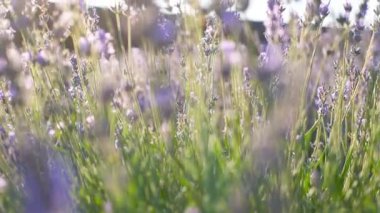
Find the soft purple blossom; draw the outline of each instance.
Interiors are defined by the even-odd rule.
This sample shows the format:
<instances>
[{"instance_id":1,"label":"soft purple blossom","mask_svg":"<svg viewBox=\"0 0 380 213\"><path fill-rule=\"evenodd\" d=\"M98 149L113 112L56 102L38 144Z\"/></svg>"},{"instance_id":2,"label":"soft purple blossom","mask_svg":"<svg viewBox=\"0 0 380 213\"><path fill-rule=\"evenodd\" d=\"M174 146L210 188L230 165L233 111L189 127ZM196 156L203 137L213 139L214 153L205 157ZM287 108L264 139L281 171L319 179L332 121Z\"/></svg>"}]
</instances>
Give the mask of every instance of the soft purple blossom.
<instances>
[{"instance_id":1,"label":"soft purple blossom","mask_svg":"<svg viewBox=\"0 0 380 213\"><path fill-rule=\"evenodd\" d=\"M115 53L115 49L113 47L112 41L113 39L111 34L107 32L102 29L100 29L95 32L95 46L97 47L97 51L99 52L101 56L106 57L104 58L109 59L111 55L112 55Z\"/></svg>"},{"instance_id":2,"label":"soft purple blossom","mask_svg":"<svg viewBox=\"0 0 380 213\"><path fill-rule=\"evenodd\" d=\"M320 13L322 17L324 17L328 15L329 13L329 4L321 4L319 10Z\"/></svg>"},{"instance_id":3,"label":"soft purple blossom","mask_svg":"<svg viewBox=\"0 0 380 213\"><path fill-rule=\"evenodd\" d=\"M155 98L156 104L161 114L164 118L169 118L172 113L173 113L174 109L174 97L173 90L170 88L172 87L164 87L157 89L155 92Z\"/></svg>"},{"instance_id":4,"label":"soft purple blossom","mask_svg":"<svg viewBox=\"0 0 380 213\"><path fill-rule=\"evenodd\" d=\"M166 45L173 43L175 41L177 34L177 29L176 25L174 21L170 19L162 17L155 23L151 30L150 36L154 43L159 46Z\"/></svg>"},{"instance_id":5,"label":"soft purple blossom","mask_svg":"<svg viewBox=\"0 0 380 213\"><path fill-rule=\"evenodd\" d=\"M345 4L344 2L344 10L347 12L345 13L350 13L352 10L352 6L350 2L346 2Z\"/></svg>"},{"instance_id":6,"label":"soft purple blossom","mask_svg":"<svg viewBox=\"0 0 380 213\"><path fill-rule=\"evenodd\" d=\"M42 66L46 66L49 65L49 60L47 52L44 50L40 50L37 54L36 59L37 63Z\"/></svg>"},{"instance_id":7,"label":"soft purple blossom","mask_svg":"<svg viewBox=\"0 0 380 213\"><path fill-rule=\"evenodd\" d=\"M25 212L29 213L40 212L66 212L73 209L75 205L71 195L71 182L72 184L70 166L65 161L62 156L41 144L32 136L27 135L25 140L28 142L20 151L20 159L18 165L23 177L24 185L23 189L26 196L25 203Z\"/></svg>"},{"instance_id":8,"label":"soft purple blossom","mask_svg":"<svg viewBox=\"0 0 380 213\"><path fill-rule=\"evenodd\" d=\"M241 31L242 25L239 15L237 12L229 11L223 11L221 14L221 18L223 26L223 30L225 34L237 33Z\"/></svg>"},{"instance_id":9,"label":"soft purple blossom","mask_svg":"<svg viewBox=\"0 0 380 213\"><path fill-rule=\"evenodd\" d=\"M91 44L87 38L81 37L79 40L79 50L81 53L81 54L85 55L89 55L91 52Z\"/></svg>"},{"instance_id":10,"label":"soft purple blossom","mask_svg":"<svg viewBox=\"0 0 380 213\"><path fill-rule=\"evenodd\" d=\"M141 112L144 112L150 108L150 104L148 99L147 98L143 93L144 92L139 91L136 96L137 97L137 101L139 105Z\"/></svg>"}]
</instances>

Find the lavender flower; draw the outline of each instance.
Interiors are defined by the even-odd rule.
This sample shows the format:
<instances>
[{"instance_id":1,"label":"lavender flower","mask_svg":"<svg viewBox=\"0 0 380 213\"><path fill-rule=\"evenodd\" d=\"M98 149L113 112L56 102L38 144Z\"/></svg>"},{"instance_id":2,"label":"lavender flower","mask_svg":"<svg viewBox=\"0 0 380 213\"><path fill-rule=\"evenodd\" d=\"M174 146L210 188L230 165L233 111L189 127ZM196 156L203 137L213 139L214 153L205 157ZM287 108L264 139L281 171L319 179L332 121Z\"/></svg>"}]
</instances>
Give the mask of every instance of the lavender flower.
<instances>
[{"instance_id":1,"label":"lavender flower","mask_svg":"<svg viewBox=\"0 0 380 213\"><path fill-rule=\"evenodd\" d=\"M31 24L31 20L27 17L23 15L22 16L16 17L15 21L13 23L13 27L18 30L27 28Z\"/></svg>"},{"instance_id":2,"label":"lavender flower","mask_svg":"<svg viewBox=\"0 0 380 213\"><path fill-rule=\"evenodd\" d=\"M87 38L81 37L79 40L79 51L84 55L88 55L86 56L90 55L91 51L91 44Z\"/></svg>"},{"instance_id":3,"label":"lavender flower","mask_svg":"<svg viewBox=\"0 0 380 213\"><path fill-rule=\"evenodd\" d=\"M240 32L242 28L242 24L238 13L233 11L223 11L220 16L222 21L223 27L223 32L227 35L228 35Z\"/></svg>"},{"instance_id":4,"label":"lavender flower","mask_svg":"<svg viewBox=\"0 0 380 213\"><path fill-rule=\"evenodd\" d=\"M220 44L220 51L222 55L222 75L225 80L230 78L231 67L235 66L239 66L242 62L243 58L241 53L238 49L238 47L235 42L234 42L230 40L223 40Z\"/></svg>"},{"instance_id":5,"label":"lavender flower","mask_svg":"<svg viewBox=\"0 0 380 213\"><path fill-rule=\"evenodd\" d=\"M174 110L174 95L172 90L171 87L164 87L157 89L155 92L155 98L156 104L162 116L167 119L168 118L171 116Z\"/></svg>"},{"instance_id":6,"label":"lavender flower","mask_svg":"<svg viewBox=\"0 0 380 213\"><path fill-rule=\"evenodd\" d=\"M44 50L40 50L37 54L36 58L36 62L40 65L42 66L46 66L49 65L49 60L47 52Z\"/></svg>"},{"instance_id":7,"label":"lavender flower","mask_svg":"<svg viewBox=\"0 0 380 213\"><path fill-rule=\"evenodd\" d=\"M277 45L269 44L266 49L265 52L262 52L259 57L259 63L258 76L261 80L265 80L270 79L270 77L279 72L280 72L284 62L284 56L282 53L281 48Z\"/></svg>"},{"instance_id":8,"label":"lavender flower","mask_svg":"<svg viewBox=\"0 0 380 213\"><path fill-rule=\"evenodd\" d=\"M352 10L352 6L350 2L346 2L345 4L344 2L344 9L346 13L350 13Z\"/></svg>"},{"instance_id":9,"label":"lavender flower","mask_svg":"<svg viewBox=\"0 0 380 213\"><path fill-rule=\"evenodd\" d=\"M279 0L271 0L269 1L268 2L268 11L267 11L269 18L265 23L266 29L266 35L270 40L274 42L279 42L282 46L282 50L286 51L289 45L290 41L290 37L288 34L284 21L282 17L282 13L284 12L285 8L284 8Z\"/></svg>"},{"instance_id":10,"label":"lavender flower","mask_svg":"<svg viewBox=\"0 0 380 213\"><path fill-rule=\"evenodd\" d=\"M216 32L216 21L215 16L211 15L210 15L206 17L206 28L204 32L204 36L202 39L202 43L201 43L203 51L206 56L209 56L215 52L217 48L215 43L216 43L215 39L214 39Z\"/></svg>"},{"instance_id":11,"label":"lavender flower","mask_svg":"<svg viewBox=\"0 0 380 213\"><path fill-rule=\"evenodd\" d=\"M19 168L23 177L24 185L24 192L26 196L25 208L25 212L29 213L36 212L66 212L74 210L74 202L71 196L71 184L70 167L67 165L59 154L54 152L47 147L38 142L31 134L26 134L24 139L28 142L20 149L20 157L18 165Z\"/></svg>"},{"instance_id":12,"label":"lavender flower","mask_svg":"<svg viewBox=\"0 0 380 213\"><path fill-rule=\"evenodd\" d=\"M368 9L368 0L363 0L363 2L361 3L359 7L359 11L356 16L357 19L360 19L365 17Z\"/></svg>"},{"instance_id":13,"label":"lavender flower","mask_svg":"<svg viewBox=\"0 0 380 213\"><path fill-rule=\"evenodd\" d=\"M152 40L156 45L161 46L169 45L175 41L177 34L177 28L174 21L170 19L164 17L160 17L162 18L159 18L157 22L156 22L151 30L150 36Z\"/></svg>"},{"instance_id":14,"label":"lavender flower","mask_svg":"<svg viewBox=\"0 0 380 213\"><path fill-rule=\"evenodd\" d=\"M95 32L95 41L94 39L96 49L99 54L103 57L107 59L109 59L115 52L115 50L112 43L113 38L112 38L111 34L107 32L102 29L100 29Z\"/></svg>"},{"instance_id":15,"label":"lavender flower","mask_svg":"<svg viewBox=\"0 0 380 213\"><path fill-rule=\"evenodd\" d=\"M138 91L136 96L137 98L137 99L141 112L145 112L149 107L150 109L150 104L146 97L145 96L142 91Z\"/></svg>"},{"instance_id":16,"label":"lavender flower","mask_svg":"<svg viewBox=\"0 0 380 213\"><path fill-rule=\"evenodd\" d=\"M326 116L329 111L329 105L327 102L327 97L328 97L326 89L324 85L317 87L317 92L315 101L315 105L317 109L318 114L321 116Z\"/></svg>"},{"instance_id":17,"label":"lavender flower","mask_svg":"<svg viewBox=\"0 0 380 213\"><path fill-rule=\"evenodd\" d=\"M321 4L319 8L319 11L322 17L326 17L329 13L329 4Z\"/></svg>"},{"instance_id":18,"label":"lavender flower","mask_svg":"<svg viewBox=\"0 0 380 213\"><path fill-rule=\"evenodd\" d=\"M9 20L1 18L0 21L0 50L3 51L2 49L9 45L14 38L14 34L15 32L13 28L11 26L11 22L10 24Z\"/></svg>"}]
</instances>

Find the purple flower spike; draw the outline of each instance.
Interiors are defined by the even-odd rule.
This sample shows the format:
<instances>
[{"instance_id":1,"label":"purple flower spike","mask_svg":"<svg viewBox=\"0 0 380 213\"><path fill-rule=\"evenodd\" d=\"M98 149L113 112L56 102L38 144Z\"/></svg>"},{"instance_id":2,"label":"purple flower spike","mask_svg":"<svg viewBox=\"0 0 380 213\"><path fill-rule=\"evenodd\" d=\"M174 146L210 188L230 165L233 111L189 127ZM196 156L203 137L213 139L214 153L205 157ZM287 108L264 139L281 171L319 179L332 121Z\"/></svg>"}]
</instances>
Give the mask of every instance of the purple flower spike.
<instances>
[{"instance_id":1,"label":"purple flower spike","mask_svg":"<svg viewBox=\"0 0 380 213\"><path fill-rule=\"evenodd\" d=\"M267 4L269 9L272 10L273 10L275 5L277 2L276 0L268 0Z\"/></svg>"},{"instance_id":2,"label":"purple flower spike","mask_svg":"<svg viewBox=\"0 0 380 213\"><path fill-rule=\"evenodd\" d=\"M348 13L350 13L352 11L352 7L351 3L347 2L344 4L344 10Z\"/></svg>"},{"instance_id":3,"label":"purple flower spike","mask_svg":"<svg viewBox=\"0 0 380 213\"><path fill-rule=\"evenodd\" d=\"M328 9L329 5L327 4L321 4L319 10L320 13L322 17L326 17L329 13L329 7Z\"/></svg>"}]
</instances>

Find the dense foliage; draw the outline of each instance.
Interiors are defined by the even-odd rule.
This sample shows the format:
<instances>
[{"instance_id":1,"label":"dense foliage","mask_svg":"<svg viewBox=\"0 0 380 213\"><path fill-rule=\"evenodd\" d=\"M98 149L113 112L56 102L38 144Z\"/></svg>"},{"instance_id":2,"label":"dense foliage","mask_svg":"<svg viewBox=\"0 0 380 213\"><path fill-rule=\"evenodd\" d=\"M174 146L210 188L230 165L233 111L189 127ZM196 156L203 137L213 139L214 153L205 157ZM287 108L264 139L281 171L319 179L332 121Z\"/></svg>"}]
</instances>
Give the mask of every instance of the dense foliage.
<instances>
[{"instance_id":1,"label":"dense foliage","mask_svg":"<svg viewBox=\"0 0 380 213\"><path fill-rule=\"evenodd\" d=\"M11 1L1 0L0 8L0 212L267 212L331 212L340 211L378 212L380 207L380 1L373 26L364 26L368 0L362 2L354 24L347 21L352 9L349 3L343 5L346 13L339 17L335 26L328 29L322 27L323 19L329 15L328 7L317 0L310 1L306 16L302 21L295 16L285 25L281 15L284 9L279 1L268 1L268 21L265 25L267 42L263 41L222 1L213 8L217 12L165 16L152 6L126 5L109 9L114 18L106 23L101 11L75 4L53 5L44 1Z\"/></svg>"}]
</instances>

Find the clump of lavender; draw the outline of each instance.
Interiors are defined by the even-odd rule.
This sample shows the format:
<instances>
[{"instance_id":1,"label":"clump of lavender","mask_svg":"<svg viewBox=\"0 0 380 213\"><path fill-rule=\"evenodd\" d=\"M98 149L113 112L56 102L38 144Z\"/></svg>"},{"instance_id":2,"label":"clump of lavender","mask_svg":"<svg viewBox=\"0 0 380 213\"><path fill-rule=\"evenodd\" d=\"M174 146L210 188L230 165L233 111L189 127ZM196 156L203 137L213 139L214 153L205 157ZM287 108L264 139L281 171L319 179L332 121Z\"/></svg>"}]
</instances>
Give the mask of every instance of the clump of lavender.
<instances>
[{"instance_id":1,"label":"clump of lavender","mask_svg":"<svg viewBox=\"0 0 380 213\"><path fill-rule=\"evenodd\" d=\"M172 88L170 87L162 87L155 90L155 103L163 119L168 119L173 115L175 108L175 95Z\"/></svg>"},{"instance_id":2,"label":"clump of lavender","mask_svg":"<svg viewBox=\"0 0 380 213\"><path fill-rule=\"evenodd\" d=\"M161 16L153 26L151 30L150 36L153 42L158 46L166 46L171 44L175 41L177 34L177 27L174 20Z\"/></svg>"},{"instance_id":3,"label":"clump of lavender","mask_svg":"<svg viewBox=\"0 0 380 213\"><path fill-rule=\"evenodd\" d=\"M352 28L353 38L354 44L357 45L362 39L362 35L361 35L365 27L364 24L364 20L368 10L368 0L363 0L363 1L360 5L358 13L356 15L355 23L353 29ZM359 47L354 47L357 48Z\"/></svg>"},{"instance_id":4,"label":"clump of lavender","mask_svg":"<svg viewBox=\"0 0 380 213\"><path fill-rule=\"evenodd\" d=\"M96 8L91 8L89 11L84 14L86 19L85 19L87 23L87 27L88 25L91 32L95 32L95 31L99 30L99 14L98 16Z\"/></svg>"},{"instance_id":5,"label":"clump of lavender","mask_svg":"<svg viewBox=\"0 0 380 213\"><path fill-rule=\"evenodd\" d=\"M350 23L349 19L351 11L352 11L352 7L351 3L347 1L348 2L345 2L343 6L344 8L345 13L341 15L337 18L338 23L342 25L349 25Z\"/></svg>"},{"instance_id":6,"label":"clump of lavender","mask_svg":"<svg viewBox=\"0 0 380 213\"><path fill-rule=\"evenodd\" d=\"M319 27L323 21L323 15L329 14L328 13L328 7L324 6L320 0L308 0L307 5L306 12L305 26L306 26L310 24L310 27L315 28Z\"/></svg>"},{"instance_id":7,"label":"clump of lavender","mask_svg":"<svg viewBox=\"0 0 380 213\"><path fill-rule=\"evenodd\" d=\"M40 65L43 67L49 65L50 62L49 57L49 56L46 50L39 50L37 54L36 55L35 61Z\"/></svg>"},{"instance_id":8,"label":"clump of lavender","mask_svg":"<svg viewBox=\"0 0 380 213\"><path fill-rule=\"evenodd\" d=\"M93 33L89 33L87 37L81 37L79 40L79 49L82 55L90 55L92 52L95 53L101 57L108 59L116 52L113 45L113 38L111 34L102 29L99 29Z\"/></svg>"},{"instance_id":9,"label":"clump of lavender","mask_svg":"<svg viewBox=\"0 0 380 213\"><path fill-rule=\"evenodd\" d=\"M73 179L72 179L70 166L64 161L64 157L41 143L32 134L25 134L25 144L21 145L19 157L17 165L23 179L23 188L25 195L25 212L63 212L70 211L75 209L74 201L71 196L72 184Z\"/></svg>"},{"instance_id":10,"label":"clump of lavender","mask_svg":"<svg viewBox=\"0 0 380 213\"><path fill-rule=\"evenodd\" d=\"M211 14L206 17L206 28L204 32L204 35L201 42L203 53L207 56L209 56L214 53L217 49L216 37L217 31L216 27L217 23L216 17L213 15Z\"/></svg>"},{"instance_id":11,"label":"clump of lavender","mask_svg":"<svg viewBox=\"0 0 380 213\"><path fill-rule=\"evenodd\" d=\"M238 36L241 31L243 26L241 21L240 18L240 14L235 11L231 11L225 10L221 12L220 16L222 24L223 30L224 35L229 36L229 35L233 35Z\"/></svg>"},{"instance_id":12,"label":"clump of lavender","mask_svg":"<svg viewBox=\"0 0 380 213\"><path fill-rule=\"evenodd\" d=\"M267 13L268 15L268 19L265 23L266 29L266 36L273 42L282 44L281 45L283 50L286 51L289 46L290 42L290 37L285 26L286 26L283 19L282 14L283 13L285 9L282 4L280 0L269 0L267 4L268 5L268 9Z\"/></svg>"},{"instance_id":13,"label":"clump of lavender","mask_svg":"<svg viewBox=\"0 0 380 213\"><path fill-rule=\"evenodd\" d=\"M69 93L71 98L77 98L81 101L83 101L84 95L81 80L79 70L78 60L76 56L74 54L70 59L70 63L72 67L72 73L73 73L72 77L72 81L71 85L68 90Z\"/></svg>"},{"instance_id":14,"label":"clump of lavender","mask_svg":"<svg viewBox=\"0 0 380 213\"><path fill-rule=\"evenodd\" d=\"M317 88L317 90L315 100L315 107L317 108L317 112L319 116L326 116L329 112L330 108L330 104L328 102L328 92L325 85L322 85Z\"/></svg>"},{"instance_id":15,"label":"clump of lavender","mask_svg":"<svg viewBox=\"0 0 380 213\"><path fill-rule=\"evenodd\" d=\"M231 72L232 67L236 67L243 66L243 56L242 51L238 43L233 42L235 41L229 40L225 40L221 41L219 47L221 55L221 68L223 79L225 80L229 79Z\"/></svg>"},{"instance_id":16,"label":"clump of lavender","mask_svg":"<svg viewBox=\"0 0 380 213\"><path fill-rule=\"evenodd\" d=\"M260 80L264 80L265 81L270 80L273 75L277 74L281 71L281 67L283 66L285 58L284 59L284 54L282 54L281 48L278 46L273 44L269 44L265 49L264 51L260 53L258 63L258 73L257 73Z\"/></svg>"}]
</instances>

